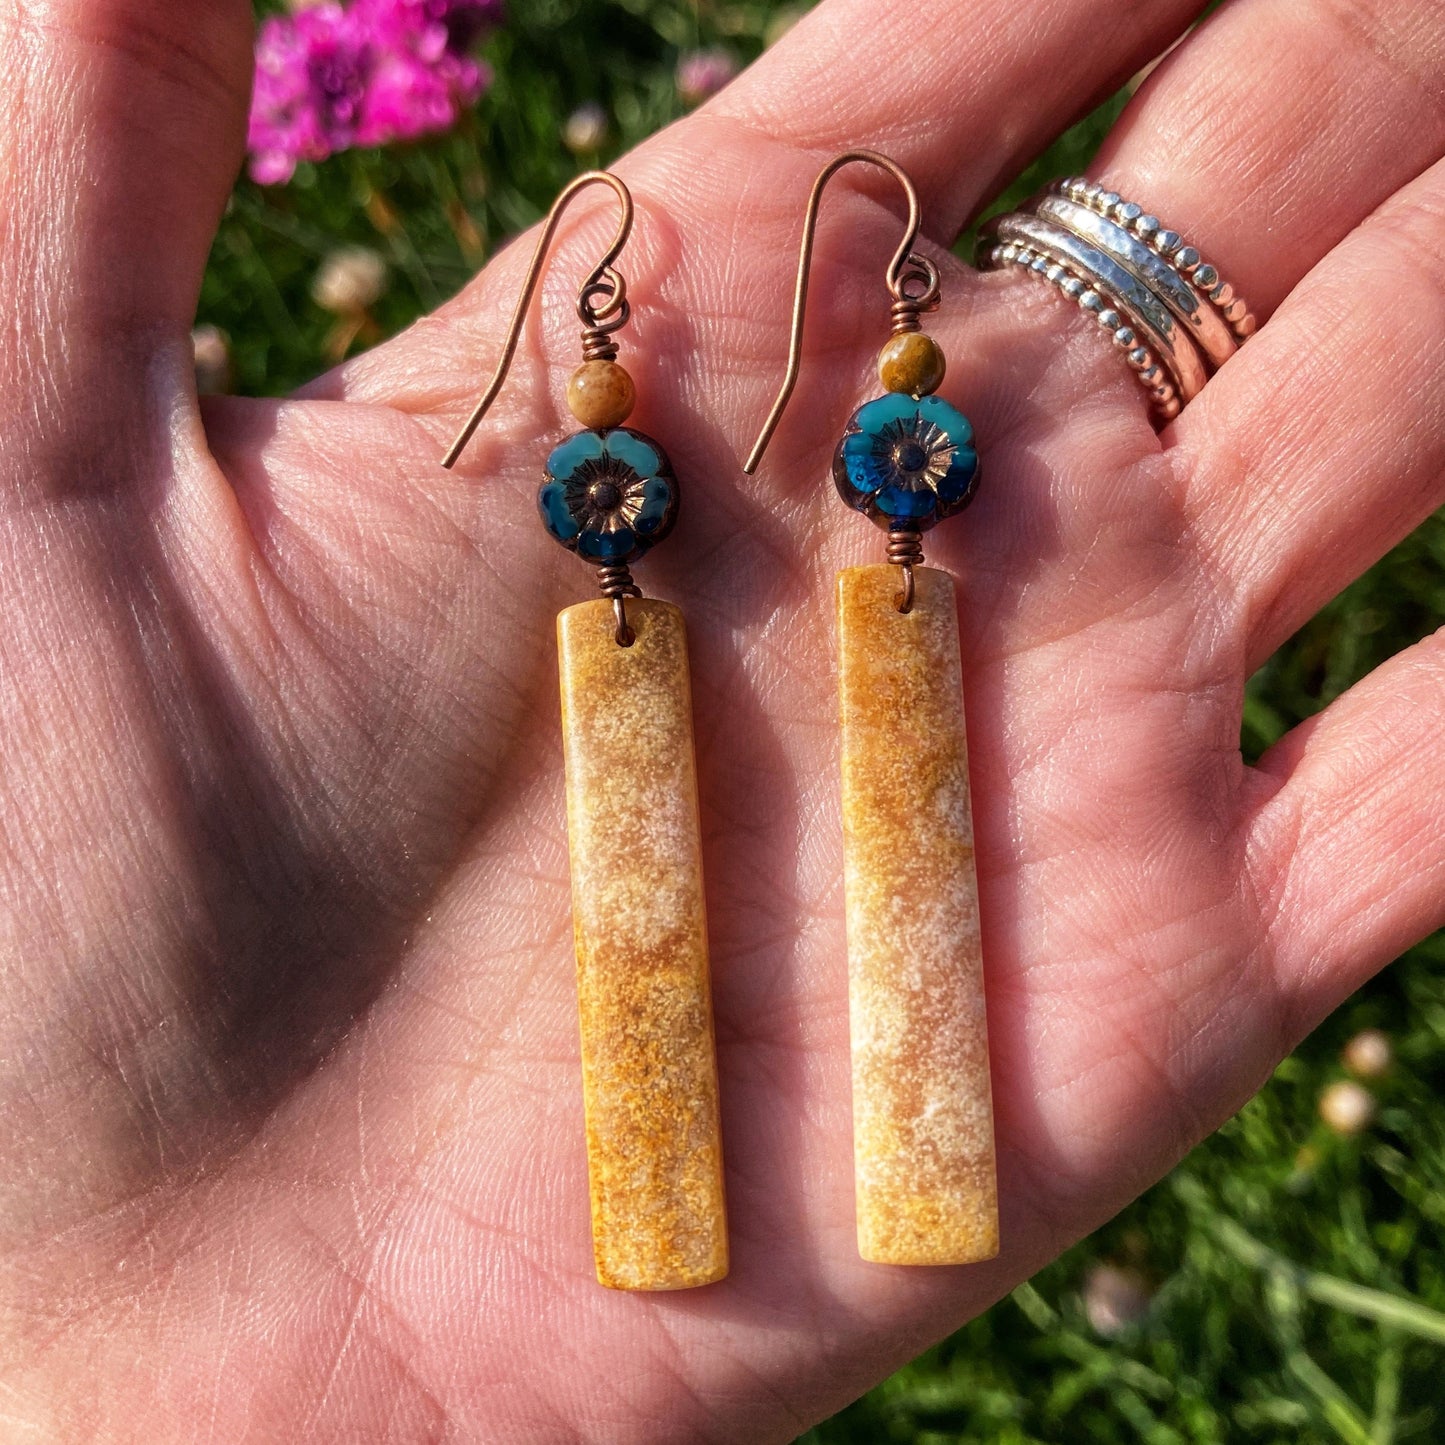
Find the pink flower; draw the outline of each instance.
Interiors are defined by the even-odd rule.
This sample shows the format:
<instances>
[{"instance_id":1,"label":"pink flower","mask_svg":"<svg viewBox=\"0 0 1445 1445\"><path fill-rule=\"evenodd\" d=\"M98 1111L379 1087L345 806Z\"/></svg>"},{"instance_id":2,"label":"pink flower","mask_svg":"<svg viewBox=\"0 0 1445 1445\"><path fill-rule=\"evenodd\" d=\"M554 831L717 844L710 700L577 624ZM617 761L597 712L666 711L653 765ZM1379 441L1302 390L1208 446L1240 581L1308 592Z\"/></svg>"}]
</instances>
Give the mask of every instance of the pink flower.
<instances>
[{"instance_id":1,"label":"pink flower","mask_svg":"<svg viewBox=\"0 0 1445 1445\"><path fill-rule=\"evenodd\" d=\"M359 0L359 4L386 17L385 22L407 30L414 35L429 35L428 45L437 53L444 49L454 54L467 52L503 20L503 5L500 0Z\"/></svg>"},{"instance_id":2,"label":"pink flower","mask_svg":"<svg viewBox=\"0 0 1445 1445\"><path fill-rule=\"evenodd\" d=\"M299 161L316 161L355 145L372 146L442 131L454 124L462 107L475 103L490 81L490 71L466 52L502 18L500 0L356 0L349 8L324 0L292 14L268 19L261 28L256 51L256 77L248 139L251 175L263 185L288 181Z\"/></svg>"},{"instance_id":3,"label":"pink flower","mask_svg":"<svg viewBox=\"0 0 1445 1445\"><path fill-rule=\"evenodd\" d=\"M408 140L449 129L456 121L461 107L475 103L491 80L488 68L469 58L447 54L433 62L403 50L381 51L371 72L362 105L355 143L364 146L382 145L396 140Z\"/></svg>"},{"instance_id":4,"label":"pink flower","mask_svg":"<svg viewBox=\"0 0 1445 1445\"><path fill-rule=\"evenodd\" d=\"M320 159L353 143L354 132L364 97L368 58L365 34L338 4L324 2L292 15L269 18L261 27L256 50L256 72L248 139L253 177L266 184L289 179L299 161Z\"/></svg>"}]
</instances>

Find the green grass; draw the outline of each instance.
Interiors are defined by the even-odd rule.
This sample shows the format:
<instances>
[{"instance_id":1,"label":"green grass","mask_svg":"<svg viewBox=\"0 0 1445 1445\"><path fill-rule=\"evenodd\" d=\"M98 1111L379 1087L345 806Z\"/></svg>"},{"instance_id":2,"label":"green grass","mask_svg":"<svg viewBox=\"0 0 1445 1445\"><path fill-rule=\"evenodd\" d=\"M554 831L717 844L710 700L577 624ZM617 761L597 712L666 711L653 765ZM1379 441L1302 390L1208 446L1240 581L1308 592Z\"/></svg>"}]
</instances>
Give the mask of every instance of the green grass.
<instances>
[{"instance_id":1,"label":"green grass","mask_svg":"<svg viewBox=\"0 0 1445 1445\"><path fill-rule=\"evenodd\" d=\"M1445 1437L1445 1102L1445 940L1423 943L1359 994L1284 1063L1260 1095L1154 1190L988 1313L804 1438L811 1445L907 1442L1150 1442L1432 1442ZM728 44L745 62L758 52L780 5L699 0L513 0L513 20L489 47L498 82L459 132L431 144L337 157L276 191L241 182L224 220L204 286L200 317L230 335L238 391L283 393L334 361L350 337L309 295L323 256L343 244L367 245L386 258L391 284L357 343L393 332L458 289L499 241L537 218L571 173L607 160L681 113L672 78L679 53L699 45ZM1264 667L1248 689L1242 744L1251 757L1391 654L1432 629L1445 608L1445 523L1435 518L1328 607ZM1338 1051L1363 1026L1385 1028L1395 1044L1395 1068L1378 1086L1379 1119L1365 1134L1342 1139L1318 1121L1320 1090L1344 1074ZM1128 1267L1154 1292L1145 1317L1110 1339L1091 1328L1082 1303L1085 1280L1101 1262ZM1021 195L1052 174L1081 169L1121 102L1117 98L1058 143L1010 192ZM571 156L560 141L564 117L585 101L601 102L612 118L611 136L597 155Z\"/></svg>"}]
</instances>

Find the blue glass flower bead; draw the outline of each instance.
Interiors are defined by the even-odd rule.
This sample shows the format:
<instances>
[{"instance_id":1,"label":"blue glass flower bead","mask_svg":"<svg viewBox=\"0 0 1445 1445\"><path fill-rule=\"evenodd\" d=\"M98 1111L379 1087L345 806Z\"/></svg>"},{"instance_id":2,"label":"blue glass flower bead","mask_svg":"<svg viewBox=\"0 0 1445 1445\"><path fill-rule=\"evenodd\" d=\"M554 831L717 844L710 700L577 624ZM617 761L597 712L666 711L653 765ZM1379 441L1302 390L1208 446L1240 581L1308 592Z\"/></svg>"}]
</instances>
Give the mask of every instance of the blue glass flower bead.
<instances>
[{"instance_id":1,"label":"blue glass flower bead","mask_svg":"<svg viewBox=\"0 0 1445 1445\"><path fill-rule=\"evenodd\" d=\"M545 477L537 499L545 528L554 539L589 562L601 565L630 563L668 535L676 519L678 496L676 479L664 450L655 442L630 428L619 427L603 431L581 431L557 446L547 459Z\"/></svg>"},{"instance_id":2,"label":"blue glass flower bead","mask_svg":"<svg viewBox=\"0 0 1445 1445\"><path fill-rule=\"evenodd\" d=\"M964 508L975 494L980 466L970 423L958 410L934 394L917 398L901 393L891 393L864 405L854 413L834 455L833 476L842 500L887 530L925 531Z\"/></svg>"}]
</instances>

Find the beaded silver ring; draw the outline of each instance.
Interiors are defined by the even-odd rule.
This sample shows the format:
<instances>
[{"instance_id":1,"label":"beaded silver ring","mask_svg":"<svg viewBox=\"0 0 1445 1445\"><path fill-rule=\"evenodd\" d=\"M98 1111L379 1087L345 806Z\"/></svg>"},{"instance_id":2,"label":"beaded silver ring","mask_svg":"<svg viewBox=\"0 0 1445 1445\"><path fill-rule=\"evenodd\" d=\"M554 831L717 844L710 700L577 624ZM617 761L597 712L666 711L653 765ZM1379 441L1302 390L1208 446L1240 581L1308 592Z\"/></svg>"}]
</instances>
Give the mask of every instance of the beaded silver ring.
<instances>
[{"instance_id":1,"label":"beaded silver ring","mask_svg":"<svg viewBox=\"0 0 1445 1445\"><path fill-rule=\"evenodd\" d=\"M1060 179L1020 210L993 219L983 228L977 261L983 269L1020 268L1044 280L1097 319L1144 388L1157 422L1170 421L1257 326L1246 302L1198 250L1140 206L1083 177Z\"/></svg>"}]
</instances>

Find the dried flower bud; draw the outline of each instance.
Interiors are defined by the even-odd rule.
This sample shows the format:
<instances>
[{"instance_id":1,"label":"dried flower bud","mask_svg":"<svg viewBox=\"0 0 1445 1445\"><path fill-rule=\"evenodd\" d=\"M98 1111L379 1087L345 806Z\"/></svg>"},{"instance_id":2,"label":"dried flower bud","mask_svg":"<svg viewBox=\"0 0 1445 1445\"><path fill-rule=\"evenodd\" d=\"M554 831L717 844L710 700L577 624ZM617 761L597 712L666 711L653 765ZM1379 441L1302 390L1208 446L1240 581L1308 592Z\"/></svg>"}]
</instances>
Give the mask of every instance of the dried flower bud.
<instances>
[{"instance_id":1,"label":"dried flower bud","mask_svg":"<svg viewBox=\"0 0 1445 1445\"><path fill-rule=\"evenodd\" d=\"M704 101L719 91L733 79L738 70L737 62L729 52L716 49L692 52L682 58L677 69L676 83L679 96L686 104L693 105Z\"/></svg>"},{"instance_id":2,"label":"dried flower bud","mask_svg":"<svg viewBox=\"0 0 1445 1445\"><path fill-rule=\"evenodd\" d=\"M1388 1072L1393 1061L1392 1047L1389 1038L1383 1031L1376 1029L1366 1029L1357 1034L1346 1044L1342 1054L1344 1065L1357 1077L1371 1080L1380 1078Z\"/></svg>"},{"instance_id":3,"label":"dried flower bud","mask_svg":"<svg viewBox=\"0 0 1445 1445\"><path fill-rule=\"evenodd\" d=\"M200 325L193 330L192 337L196 385L198 395L215 395L229 393L232 385L232 370L229 343L225 332L212 325Z\"/></svg>"},{"instance_id":4,"label":"dried flower bud","mask_svg":"<svg viewBox=\"0 0 1445 1445\"><path fill-rule=\"evenodd\" d=\"M387 288L387 269L383 258L374 251L360 247L346 247L334 251L324 259L313 280L312 295L319 306L337 315L355 316L365 312L381 298Z\"/></svg>"},{"instance_id":5,"label":"dried flower bud","mask_svg":"<svg viewBox=\"0 0 1445 1445\"><path fill-rule=\"evenodd\" d=\"M1340 1135L1353 1136L1368 1128L1375 1116L1375 1101L1373 1095L1359 1083L1349 1080L1343 1080L1329 1084L1321 1094L1318 1107L1320 1116L1329 1128Z\"/></svg>"},{"instance_id":6,"label":"dried flower bud","mask_svg":"<svg viewBox=\"0 0 1445 1445\"><path fill-rule=\"evenodd\" d=\"M577 108L565 121L562 131L563 142L567 149L574 154L582 155L596 152L605 144L609 131L609 119L606 111L598 103L590 102Z\"/></svg>"},{"instance_id":7,"label":"dried flower bud","mask_svg":"<svg viewBox=\"0 0 1445 1445\"><path fill-rule=\"evenodd\" d=\"M1132 1268L1108 1264L1097 1264L1090 1269L1084 1281L1082 1299L1086 1316L1093 1330L1103 1338L1116 1338L1140 1322L1147 1313L1153 1297L1153 1291L1142 1273Z\"/></svg>"}]
</instances>

